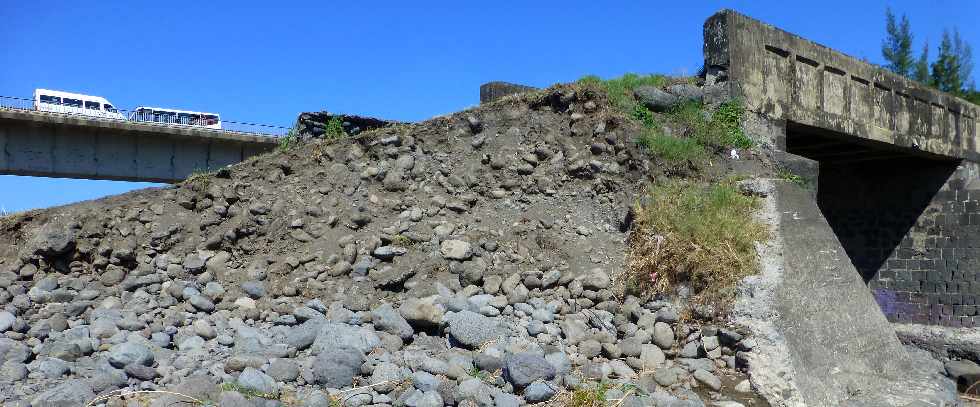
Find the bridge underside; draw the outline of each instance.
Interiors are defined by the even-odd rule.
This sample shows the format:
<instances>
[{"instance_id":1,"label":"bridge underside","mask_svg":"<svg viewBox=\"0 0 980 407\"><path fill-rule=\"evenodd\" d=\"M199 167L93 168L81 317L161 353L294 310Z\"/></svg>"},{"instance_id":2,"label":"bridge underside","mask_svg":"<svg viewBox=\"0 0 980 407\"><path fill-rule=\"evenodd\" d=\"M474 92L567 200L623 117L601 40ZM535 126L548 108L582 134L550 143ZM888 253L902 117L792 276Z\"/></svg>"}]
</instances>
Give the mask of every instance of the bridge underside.
<instances>
[{"instance_id":1,"label":"bridge underside","mask_svg":"<svg viewBox=\"0 0 980 407\"><path fill-rule=\"evenodd\" d=\"M0 111L0 174L71 178L157 182L176 182L185 179L194 172L211 170L242 161L250 156L271 150L276 145L275 138L244 136L227 132L126 123L115 123L75 117L66 117L30 112Z\"/></svg>"},{"instance_id":2,"label":"bridge underside","mask_svg":"<svg viewBox=\"0 0 980 407\"><path fill-rule=\"evenodd\" d=\"M975 179L976 165L969 162L792 123L786 125L786 151L815 161L820 169L814 185L818 205L850 259L872 291L884 314L892 321L930 323L957 326L980 326L976 310L977 301L980 297L980 275L978 271L980 252L980 191L968 180Z\"/></svg>"}]
</instances>

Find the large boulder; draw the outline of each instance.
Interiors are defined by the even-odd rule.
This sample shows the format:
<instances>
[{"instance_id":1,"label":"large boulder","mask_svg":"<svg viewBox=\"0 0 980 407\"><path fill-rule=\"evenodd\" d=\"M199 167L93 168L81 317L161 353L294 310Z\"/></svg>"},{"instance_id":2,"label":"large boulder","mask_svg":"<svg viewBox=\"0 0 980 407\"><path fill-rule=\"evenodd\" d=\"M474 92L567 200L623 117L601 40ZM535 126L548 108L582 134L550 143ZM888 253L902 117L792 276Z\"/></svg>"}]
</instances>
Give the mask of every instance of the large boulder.
<instances>
[{"instance_id":1,"label":"large boulder","mask_svg":"<svg viewBox=\"0 0 980 407\"><path fill-rule=\"evenodd\" d=\"M331 347L323 350L315 357L311 367L315 383L322 386L339 389L353 385L353 378L358 375L361 366L365 360L363 352L358 349L349 347Z\"/></svg>"},{"instance_id":2,"label":"large boulder","mask_svg":"<svg viewBox=\"0 0 980 407\"><path fill-rule=\"evenodd\" d=\"M376 329L399 337L404 340L410 340L415 332L406 319L389 304L385 303L371 312L374 316L373 321Z\"/></svg>"},{"instance_id":3,"label":"large boulder","mask_svg":"<svg viewBox=\"0 0 980 407\"><path fill-rule=\"evenodd\" d=\"M154 360L154 354L147 346L133 342L125 342L112 346L109 351L108 360L111 365L118 368L122 368L131 364L137 364L145 366L151 366Z\"/></svg>"},{"instance_id":4,"label":"large boulder","mask_svg":"<svg viewBox=\"0 0 980 407\"><path fill-rule=\"evenodd\" d=\"M327 322L322 324L316 338L312 345L311 350L315 355L326 350L338 348L346 348L358 350L362 355L381 345L381 340L374 330L340 323Z\"/></svg>"},{"instance_id":5,"label":"large boulder","mask_svg":"<svg viewBox=\"0 0 980 407\"><path fill-rule=\"evenodd\" d=\"M543 357L532 353L525 352L512 355L506 359L504 373L507 380L516 387L523 388L529 385L536 380L552 380L556 375L556 370L552 364Z\"/></svg>"},{"instance_id":6,"label":"large boulder","mask_svg":"<svg viewBox=\"0 0 980 407\"><path fill-rule=\"evenodd\" d=\"M53 219L40 228L34 236L28 242L27 247L31 254L46 256L58 256L66 253L75 248L76 239L75 231L66 224L56 219Z\"/></svg>"},{"instance_id":7,"label":"large boulder","mask_svg":"<svg viewBox=\"0 0 980 407\"><path fill-rule=\"evenodd\" d=\"M448 332L451 338L458 343L471 349L479 347L506 334L506 330L496 319L488 317L469 311L462 311L448 316Z\"/></svg>"},{"instance_id":8,"label":"large boulder","mask_svg":"<svg viewBox=\"0 0 980 407\"><path fill-rule=\"evenodd\" d=\"M664 112L668 110L679 103L680 99L674 95L664 91L657 87L653 86L638 86L634 91L634 96L639 103L651 110L657 112Z\"/></svg>"},{"instance_id":9,"label":"large boulder","mask_svg":"<svg viewBox=\"0 0 980 407\"><path fill-rule=\"evenodd\" d=\"M31 406L38 407L74 407L83 406L94 399L96 395L88 384L81 380L69 380L36 396L31 402Z\"/></svg>"}]
</instances>

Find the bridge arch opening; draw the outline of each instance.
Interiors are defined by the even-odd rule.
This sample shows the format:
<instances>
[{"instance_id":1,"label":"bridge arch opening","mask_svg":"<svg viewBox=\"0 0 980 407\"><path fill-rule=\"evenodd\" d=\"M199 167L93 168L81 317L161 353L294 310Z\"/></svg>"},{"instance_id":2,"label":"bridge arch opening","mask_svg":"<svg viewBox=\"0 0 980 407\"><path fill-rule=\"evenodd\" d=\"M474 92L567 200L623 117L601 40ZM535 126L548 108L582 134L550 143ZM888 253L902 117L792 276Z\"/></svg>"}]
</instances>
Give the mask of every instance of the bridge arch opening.
<instances>
[{"instance_id":1,"label":"bridge arch opening","mask_svg":"<svg viewBox=\"0 0 980 407\"><path fill-rule=\"evenodd\" d=\"M790 122L786 127L786 152L806 158L816 170L808 187L813 188L819 208L889 320L959 326L974 326L980 289L980 185L976 185L976 165L966 161Z\"/></svg>"}]
</instances>

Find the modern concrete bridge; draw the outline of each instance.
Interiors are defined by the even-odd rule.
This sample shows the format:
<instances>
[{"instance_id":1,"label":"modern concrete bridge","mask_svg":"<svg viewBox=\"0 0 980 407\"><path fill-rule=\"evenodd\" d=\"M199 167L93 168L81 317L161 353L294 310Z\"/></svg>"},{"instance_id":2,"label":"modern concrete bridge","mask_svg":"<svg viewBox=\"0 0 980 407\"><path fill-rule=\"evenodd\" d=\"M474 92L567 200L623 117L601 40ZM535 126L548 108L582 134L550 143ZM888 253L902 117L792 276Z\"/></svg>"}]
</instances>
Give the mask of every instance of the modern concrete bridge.
<instances>
[{"instance_id":1,"label":"modern concrete bridge","mask_svg":"<svg viewBox=\"0 0 980 407\"><path fill-rule=\"evenodd\" d=\"M223 130L217 130L188 126L133 122L28 110L0 108L0 174L72 178L157 182L171 183L181 181L195 171L216 169L274 149L278 142L275 137Z\"/></svg>"}]
</instances>

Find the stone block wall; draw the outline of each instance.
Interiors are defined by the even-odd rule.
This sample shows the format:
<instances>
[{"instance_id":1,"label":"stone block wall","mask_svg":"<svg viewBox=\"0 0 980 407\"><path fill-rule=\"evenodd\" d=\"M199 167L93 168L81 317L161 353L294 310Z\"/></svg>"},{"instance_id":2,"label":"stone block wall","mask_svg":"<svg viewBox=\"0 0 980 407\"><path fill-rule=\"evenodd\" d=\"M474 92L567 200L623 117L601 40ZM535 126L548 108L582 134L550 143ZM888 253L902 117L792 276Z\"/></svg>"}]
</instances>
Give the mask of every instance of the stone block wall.
<instances>
[{"instance_id":1,"label":"stone block wall","mask_svg":"<svg viewBox=\"0 0 980 407\"><path fill-rule=\"evenodd\" d=\"M906 158L898 160L850 164L821 163L817 196L820 207L856 267L862 275L888 319L895 322L910 322L969 327L980 326L977 306L980 299L980 187L977 180L978 165L971 163Z\"/></svg>"}]
</instances>

